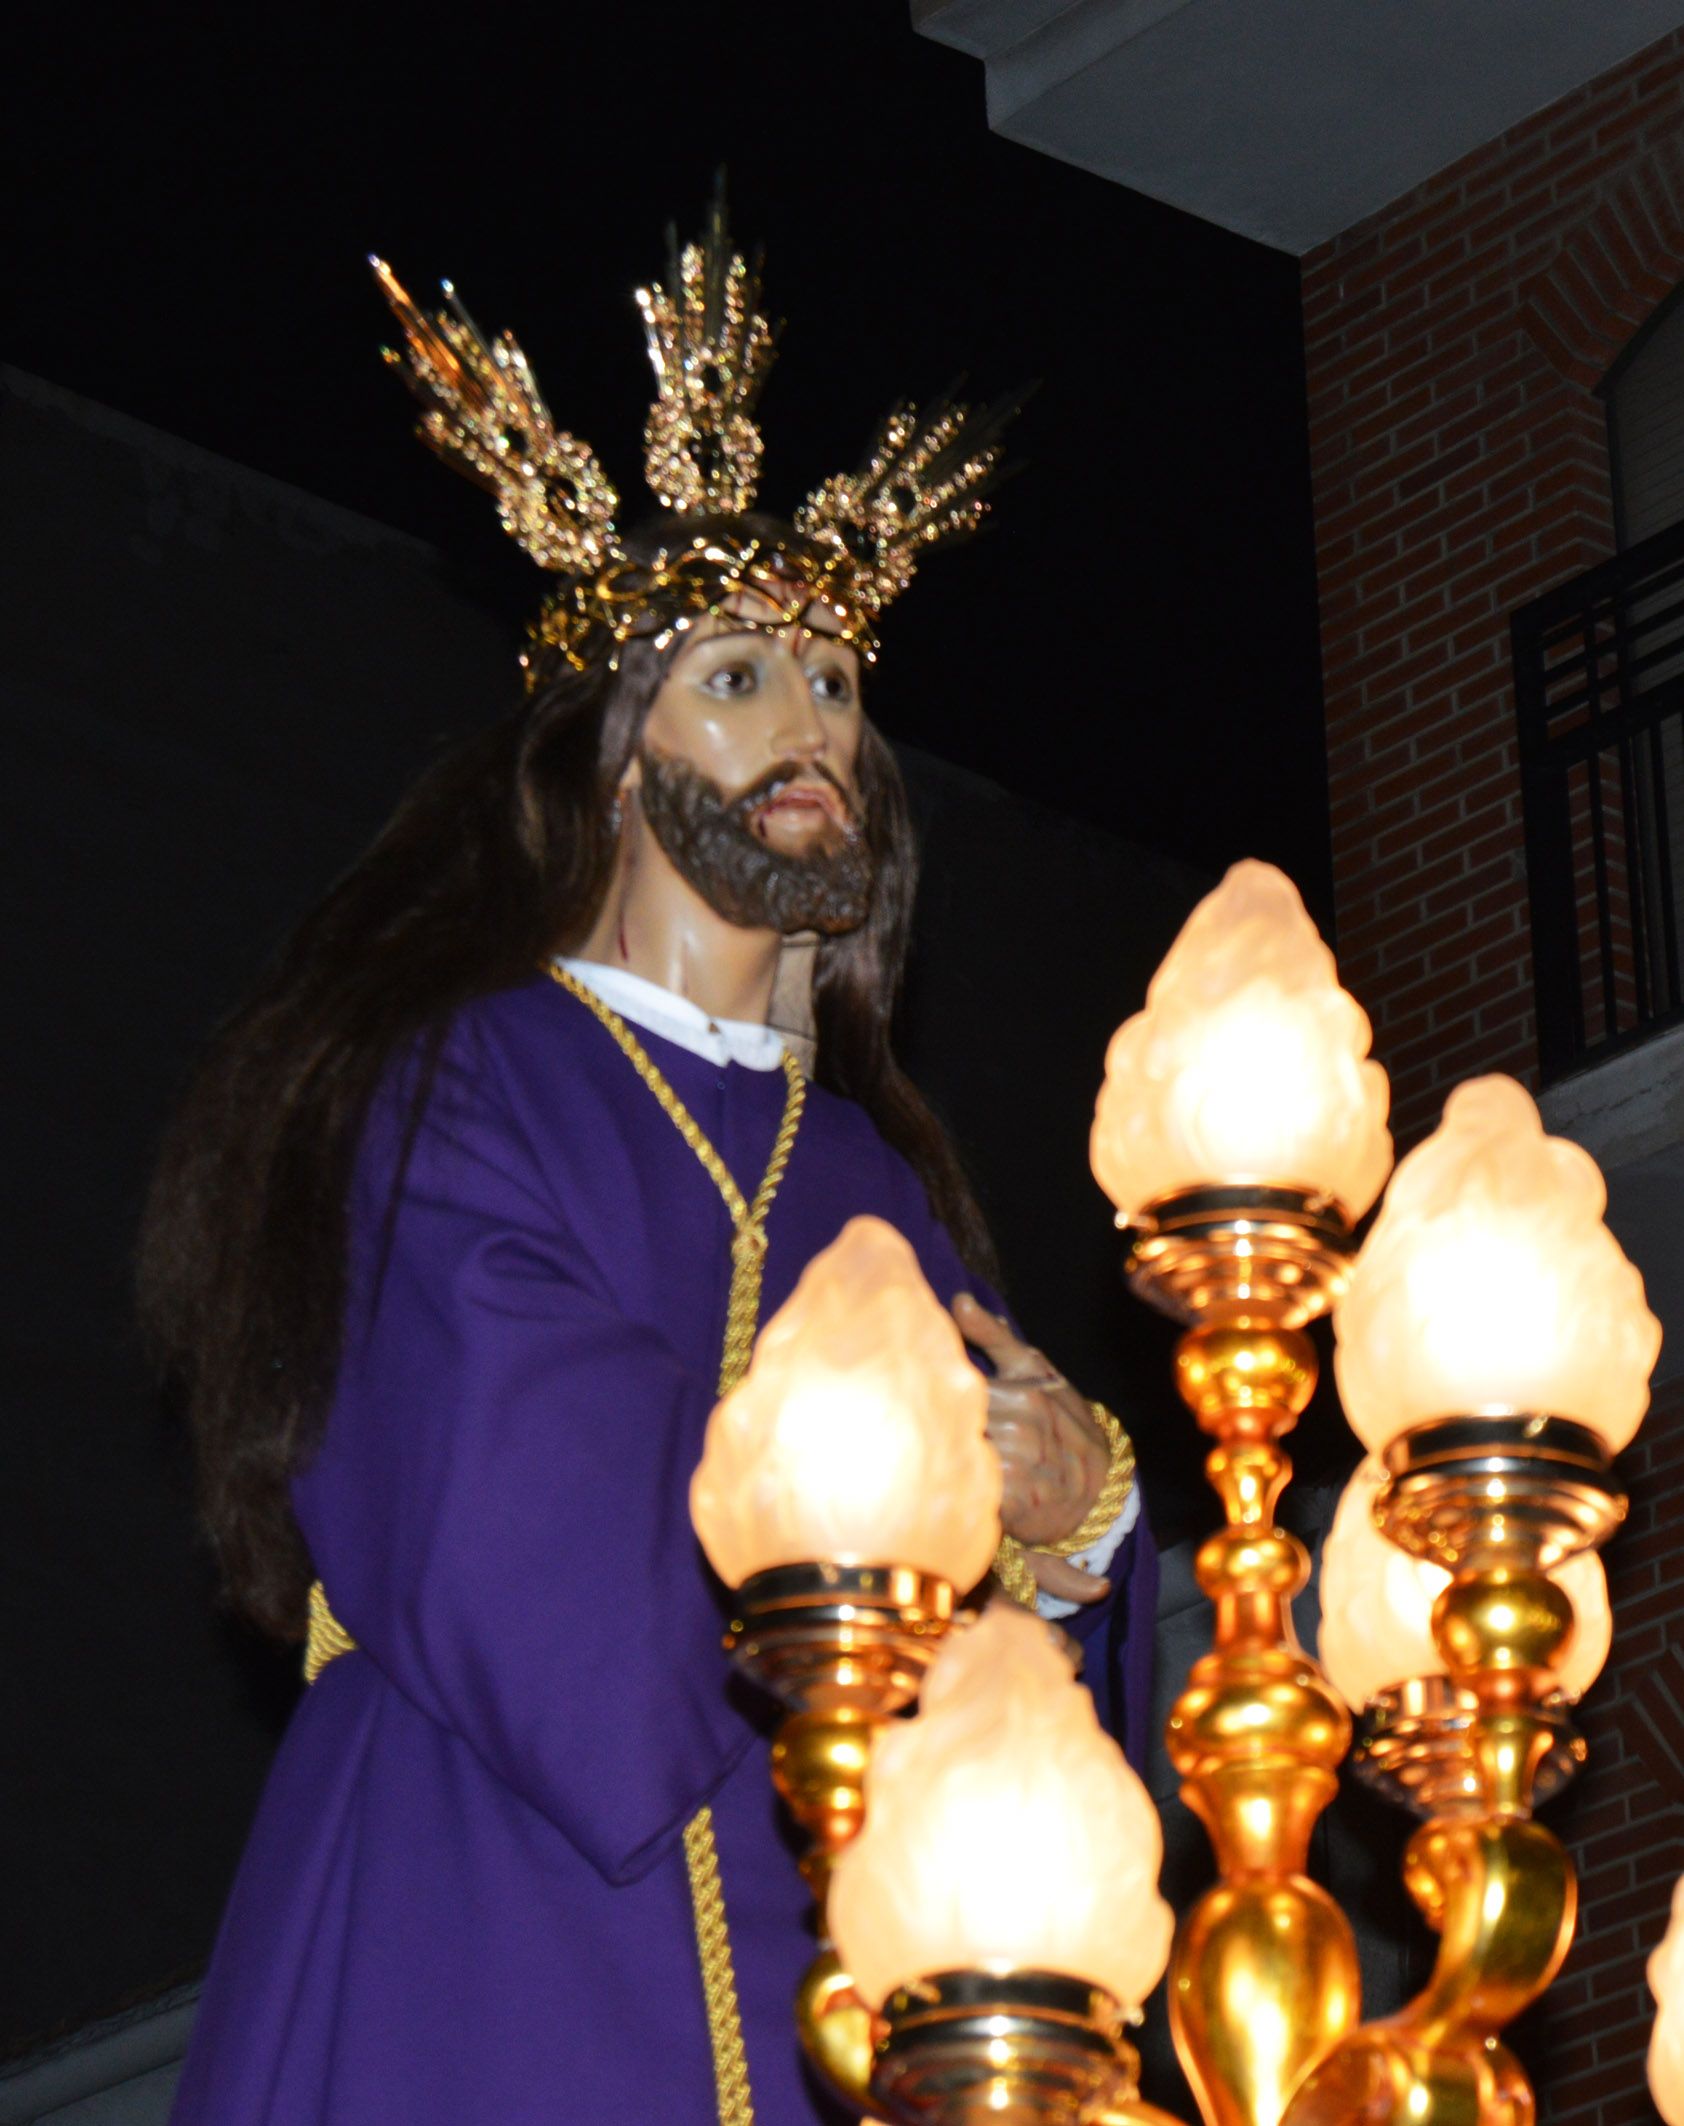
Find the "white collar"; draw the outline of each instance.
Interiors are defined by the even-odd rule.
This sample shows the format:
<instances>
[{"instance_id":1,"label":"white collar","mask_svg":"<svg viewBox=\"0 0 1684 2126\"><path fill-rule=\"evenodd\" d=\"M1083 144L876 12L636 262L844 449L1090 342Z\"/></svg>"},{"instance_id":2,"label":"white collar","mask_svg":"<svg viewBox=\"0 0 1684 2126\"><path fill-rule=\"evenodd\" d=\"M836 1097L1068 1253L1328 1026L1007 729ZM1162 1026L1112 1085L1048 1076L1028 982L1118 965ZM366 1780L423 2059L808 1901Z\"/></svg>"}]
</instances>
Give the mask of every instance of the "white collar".
<instances>
[{"instance_id":1,"label":"white collar","mask_svg":"<svg viewBox=\"0 0 1684 2126\"><path fill-rule=\"evenodd\" d=\"M713 1019L694 1003L641 976L624 969L557 954L555 962L627 1021L719 1066L732 1061L752 1070L769 1071L778 1068L785 1050L784 1040L772 1027L756 1022Z\"/></svg>"}]
</instances>

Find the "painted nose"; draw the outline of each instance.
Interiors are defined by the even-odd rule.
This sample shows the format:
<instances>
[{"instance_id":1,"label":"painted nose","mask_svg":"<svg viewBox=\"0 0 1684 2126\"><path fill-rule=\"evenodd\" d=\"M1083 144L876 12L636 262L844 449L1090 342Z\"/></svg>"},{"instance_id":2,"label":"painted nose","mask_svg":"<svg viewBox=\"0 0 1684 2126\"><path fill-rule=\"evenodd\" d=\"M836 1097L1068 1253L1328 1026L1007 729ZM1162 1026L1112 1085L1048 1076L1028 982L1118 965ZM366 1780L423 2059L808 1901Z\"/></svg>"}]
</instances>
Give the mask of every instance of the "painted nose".
<instances>
[{"instance_id":1,"label":"painted nose","mask_svg":"<svg viewBox=\"0 0 1684 2126\"><path fill-rule=\"evenodd\" d=\"M813 760L822 757L828 748L828 735L818 709L804 684L789 683L780 698L780 712L774 727L774 748L780 756L802 760Z\"/></svg>"}]
</instances>

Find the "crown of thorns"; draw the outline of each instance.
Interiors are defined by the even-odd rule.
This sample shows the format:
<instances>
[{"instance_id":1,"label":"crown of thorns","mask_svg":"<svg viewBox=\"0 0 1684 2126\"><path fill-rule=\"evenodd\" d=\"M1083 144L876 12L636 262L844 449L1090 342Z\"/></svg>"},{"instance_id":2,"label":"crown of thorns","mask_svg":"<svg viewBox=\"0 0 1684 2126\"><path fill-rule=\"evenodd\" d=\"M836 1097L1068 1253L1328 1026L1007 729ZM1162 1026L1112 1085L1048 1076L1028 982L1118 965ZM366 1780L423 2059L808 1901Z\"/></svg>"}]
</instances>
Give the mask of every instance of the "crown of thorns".
<instances>
[{"instance_id":1,"label":"crown of thorns","mask_svg":"<svg viewBox=\"0 0 1684 2126\"><path fill-rule=\"evenodd\" d=\"M908 585L929 549L977 529L1000 468L1001 435L1016 401L971 409L947 394L922 410L900 402L880 424L860 469L823 480L794 513L798 545L718 528L680 538L645 561L627 553L615 525L620 499L591 446L555 425L525 354L511 334L483 335L446 281L443 308L429 313L414 302L383 259L369 261L404 334L405 348L381 350L424 407L417 432L440 457L492 494L505 529L557 582L532 630L529 676L550 649L579 669L636 636L661 641L752 590L777 616L752 625L791 626L816 602L831 612L839 638L875 657L875 619ZM716 191L703 236L681 249L670 226L666 279L635 291L657 387L644 432L645 480L662 509L679 517L740 514L753 508L763 445L754 410L775 355L778 330L761 313L760 261L731 251L722 188Z\"/></svg>"}]
</instances>

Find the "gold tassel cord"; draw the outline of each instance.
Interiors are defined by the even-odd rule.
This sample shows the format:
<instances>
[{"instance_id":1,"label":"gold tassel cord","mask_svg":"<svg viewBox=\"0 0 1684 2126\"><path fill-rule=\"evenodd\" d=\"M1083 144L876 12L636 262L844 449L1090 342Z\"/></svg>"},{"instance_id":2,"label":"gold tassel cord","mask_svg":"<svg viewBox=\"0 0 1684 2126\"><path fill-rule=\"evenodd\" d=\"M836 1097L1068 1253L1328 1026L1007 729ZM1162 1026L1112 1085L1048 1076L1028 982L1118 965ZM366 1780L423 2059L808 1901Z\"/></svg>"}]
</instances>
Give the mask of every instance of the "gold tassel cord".
<instances>
[{"instance_id":1,"label":"gold tassel cord","mask_svg":"<svg viewBox=\"0 0 1684 2126\"><path fill-rule=\"evenodd\" d=\"M330 1608L323 1583L318 1580L311 1584L308 1597L308 1628L302 1675L306 1684L312 1684L333 1658L356 1650L356 1642L338 1621Z\"/></svg>"},{"instance_id":2,"label":"gold tassel cord","mask_svg":"<svg viewBox=\"0 0 1684 2126\"><path fill-rule=\"evenodd\" d=\"M1002 1591L1020 1606L1032 1612L1036 1610L1039 1587L1022 1544L1010 1536L1002 1535L992 1568L994 1576Z\"/></svg>"},{"instance_id":3,"label":"gold tassel cord","mask_svg":"<svg viewBox=\"0 0 1684 2126\"><path fill-rule=\"evenodd\" d=\"M720 2126L753 2126L754 2115L711 1808L703 1806L685 1827L683 1839L713 2064Z\"/></svg>"}]
</instances>

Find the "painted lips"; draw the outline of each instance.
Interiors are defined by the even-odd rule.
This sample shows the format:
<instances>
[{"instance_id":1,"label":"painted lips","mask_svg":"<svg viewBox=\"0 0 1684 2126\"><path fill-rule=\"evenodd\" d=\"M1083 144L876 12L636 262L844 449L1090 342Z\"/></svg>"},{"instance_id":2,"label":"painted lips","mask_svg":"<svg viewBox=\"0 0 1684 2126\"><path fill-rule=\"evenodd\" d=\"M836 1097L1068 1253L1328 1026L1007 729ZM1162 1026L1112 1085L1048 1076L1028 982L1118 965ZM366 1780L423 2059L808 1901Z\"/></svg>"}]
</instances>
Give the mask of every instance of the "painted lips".
<instances>
[{"instance_id":1,"label":"painted lips","mask_svg":"<svg viewBox=\"0 0 1684 2126\"><path fill-rule=\"evenodd\" d=\"M820 813L836 825L843 826L847 824L835 793L825 786L805 784L787 785L770 797L758 808L757 819L764 821L779 811Z\"/></svg>"}]
</instances>

